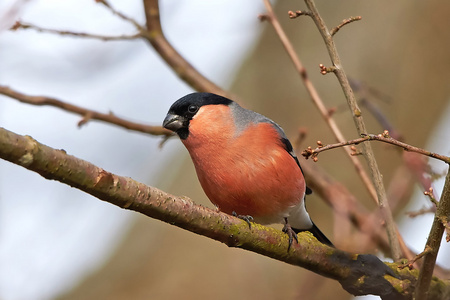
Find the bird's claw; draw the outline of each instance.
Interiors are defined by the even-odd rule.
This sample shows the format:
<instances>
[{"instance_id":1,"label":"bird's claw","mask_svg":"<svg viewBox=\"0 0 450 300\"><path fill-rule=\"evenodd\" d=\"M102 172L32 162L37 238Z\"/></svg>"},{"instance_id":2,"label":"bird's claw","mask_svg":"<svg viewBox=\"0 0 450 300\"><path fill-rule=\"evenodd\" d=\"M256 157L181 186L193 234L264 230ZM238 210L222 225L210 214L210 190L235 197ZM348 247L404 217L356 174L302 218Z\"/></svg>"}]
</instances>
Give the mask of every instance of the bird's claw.
<instances>
[{"instance_id":1,"label":"bird's claw","mask_svg":"<svg viewBox=\"0 0 450 300\"><path fill-rule=\"evenodd\" d=\"M286 222L282 230L282 231L288 235L289 238L288 253L294 240L294 238L298 245L298 238L296 233L292 228L287 222L287 219Z\"/></svg>"},{"instance_id":2,"label":"bird's claw","mask_svg":"<svg viewBox=\"0 0 450 300\"><path fill-rule=\"evenodd\" d=\"M232 213L233 217L234 216L245 221L246 221L249 226L250 230L251 228L251 222L253 221L253 217L249 215L238 215L234 210Z\"/></svg>"}]
</instances>

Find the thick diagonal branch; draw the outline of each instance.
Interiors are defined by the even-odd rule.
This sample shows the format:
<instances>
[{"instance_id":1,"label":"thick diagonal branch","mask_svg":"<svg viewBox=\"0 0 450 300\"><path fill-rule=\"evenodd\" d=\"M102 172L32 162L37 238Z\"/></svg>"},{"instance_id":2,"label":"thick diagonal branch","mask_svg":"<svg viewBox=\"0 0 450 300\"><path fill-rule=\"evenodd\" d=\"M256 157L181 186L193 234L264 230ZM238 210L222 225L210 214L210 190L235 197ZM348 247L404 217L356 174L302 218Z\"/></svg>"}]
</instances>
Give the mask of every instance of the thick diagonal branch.
<instances>
[{"instance_id":1,"label":"thick diagonal branch","mask_svg":"<svg viewBox=\"0 0 450 300\"><path fill-rule=\"evenodd\" d=\"M403 274L396 273L396 265L386 265L374 256L347 253L324 245L315 240L312 235L305 233L299 234L299 243L292 246L291 251L287 252L287 236L277 230L256 224L250 229L245 222L237 218L194 204L190 199L173 196L153 187L147 186L132 179L119 176L106 171L88 162L69 155L65 151L52 149L27 136L21 136L0 127L0 158L4 159L38 173L48 179L60 181L105 201L125 209L133 210L204 236L220 241L231 247L237 247L258 253L291 264L303 267L322 275L339 281L345 289L355 295L374 294L380 295L384 299L408 299L415 280L414 274L403 270ZM439 290L438 279L432 287L442 294L442 285Z\"/></svg>"}]
</instances>

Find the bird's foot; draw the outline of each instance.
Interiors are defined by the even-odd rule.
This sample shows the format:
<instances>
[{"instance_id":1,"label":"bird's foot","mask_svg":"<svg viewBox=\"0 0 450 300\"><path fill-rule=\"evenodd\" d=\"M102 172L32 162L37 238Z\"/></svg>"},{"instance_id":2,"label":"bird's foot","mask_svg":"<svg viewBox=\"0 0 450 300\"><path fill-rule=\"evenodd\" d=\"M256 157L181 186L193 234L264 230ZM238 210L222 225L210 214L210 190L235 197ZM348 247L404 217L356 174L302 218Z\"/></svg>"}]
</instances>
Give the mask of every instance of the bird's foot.
<instances>
[{"instance_id":1,"label":"bird's foot","mask_svg":"<svg viewBox=\"0 0 450 300\"><path fill-rule=\"evenodd\" d=\"M245 221L246 221L249 226L250 230L251 228L251 222L253 221L253 217L249 215L238 215L234 210L232 213L233 217L234 216Z\"/></svg>"},{"instance_id":2,"label":"bird's foot","mask_svg":"<svg viewBox=\"0 0 450 300\"><path fill-rule=\"evenodd\" d=\"M288 253L290 249L294 239L298 244L298 238L296 233L292 228L288 222L286 217L285 220L285 224L282 230L282 231L288 235L289 238Z\"/></svg>"}]
</instances>

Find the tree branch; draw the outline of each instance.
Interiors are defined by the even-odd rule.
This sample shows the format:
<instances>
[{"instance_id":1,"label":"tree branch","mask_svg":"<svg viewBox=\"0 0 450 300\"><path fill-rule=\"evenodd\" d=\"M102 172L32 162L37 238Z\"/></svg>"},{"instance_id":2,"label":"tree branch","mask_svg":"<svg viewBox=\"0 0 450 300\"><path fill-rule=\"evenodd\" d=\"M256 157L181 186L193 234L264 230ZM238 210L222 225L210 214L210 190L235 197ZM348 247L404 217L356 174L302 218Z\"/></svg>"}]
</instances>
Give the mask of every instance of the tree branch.
<instances>
[{"instance_id":1,"label":"tree branch","mask_svg":"<svg viewBox=\"0 0 450 300\"><path fill-rule=\"evenodd\" d=\"M308 163L304 163L303 168L309 184L315 191L320 196L334 209L347 216L353 223L357 229L370 236L374 243L385 253L389 253L389 244L378 228L379 223L374 224L375 219L370 217L370 213L358 203L354 196L343 186L324 173ZM19 100L21 102L33 105L47 105L57 107L69 112L83 116L83 118L79 123L80 126L91 119L99 120L119 126L134 131L147 133L153 135L164 135L171 136L171 132L166 130L159 126L149 126L124 120L111 114L103 114L55 99L41 96L30 96L16 91L5 86L0 86L0 94Z\"/></svg>"},{"instance_id":2,"label":"tree branch","mask_svg":"<svg viewBox=\"0 0 450 300\"><path fill-rule=\"evenodd\" d=\"M441 198L439 202L430 233L424 250L430 250L424 256L424 260L420 272L416 287L415 286L414 296L416 300L436 299L429 296L431 293L429 289L432 280L432 276L443 235L445 227L442 221L444 217L445 221L450 214L450 170L447 174Z\"/></svg>"},{"instance_id":3,"label":"tree branch","mask_svg":"<svg viewBox=\"0 0 450 300\"><path fill-rule=\"evenodd\" d=\"M349 218L358 230L370 236L374 243L385 253L389 253L390 249L389 245L385 237L380 231L379 224L364 207L360 206L355 198L341 185L330 177L313 166L306 163L303 166L307 180L312 188L335 210ZM0 86L0 94L14 98L24 103L35 105L48 105L60 108L64 110L78 114L85 117L79 122L80 126L91 119L95 119L116 125L131 130L147 133L153 135L167 135L168 138L171 133L158 126L149 126L124 120L111 114L103 114L70 104L53 98L38 96L29 96L16 91L4 86Z\"/></svg>"},{"instance_id":4,"label":"tree branch","mask_svg":"<svg viewBox=\"0 0 450 300\"><path fill-rule=\"evenodd\" d=\"M56 34L66 36L71 36L83 38L88 38L101 40L106 41L129 40L137 39L143 36L140 32L130 35L109 36L96 34L63 30L59 30L46 28L42 27L32 24L16 21L16 22L11 29L12 30L25 29L23 30L30 29L35 30L39 32L46 33Z\"/></svg>"},{"instance_id":5,"label":"tree branch","mask_svg":"<svg viewBox=\"0 0 450 300\"><path fill-rule=\"evenodd\" d=\"M355 123L357 130L360 135L367 133L361 110L359 108L348 79L345 73L332 36L324 21L318 11L313 0L304 0L311 13L310 15L322 36L325 43L335 70L333 72L336 76L342 88ZM401 256L401 251L396 228L390 208L387 200L386 193L380 172L371 147L369 143L364 143L362 147L363 153L368 165L377 194L379 206L386 223L386 229L391 246L392 256L393 260L399 260Z\"/></svg>"},{"instance_id":6,"label":"tree branch","mask_svg":"<svg viewBox=\"0 0 450 300\"><path fill-rule=\"evenodd\" d=\"M267 13L262 19L267 20L272 25L294 66L299 74L308 93L312 101L317 108L338 142L342 142L346 140L342 132L324 104L313 84L308 77L307 71L298 57L294 48L278 20L269 1L267 0L263 0L266 7ZM371 197L377 202L377 196L373 185L370 179L359 160L355 157L351 155L351 151L346 148L344 149L354 166L358 174L361 178ZM296 16L306 14L305 12L298 11ZM295 13L289 12L290 16Z\"/></svg>"},{"instance_id":7,"label":"tree branch","mask_svg":"<svg viewBox=\"0 0 450 300\"><path fill-rule=\"evenodd\" d=\"M420 215L428 214L429 213L433 213L433 215L436 211L436 207L434 206L430 206L432 207L424 207L417 211L409 211L405 213L411 218L414 218Z\"/></svg>"},{"instance_id":8,"label":"tree branch","mask_svg":"<svg viewBox=\"0 0 450 300\"><path fill-rule=\"evenodd\" d=\"M411 293L416 279L414 273L397 269L398 265L382 263L376 256L352 254L328 247L315 240L310 233L299 233L299 243L292 246L291 251L287 252L288 237L279 230L255 224L250 230L246 222L232 216L194 204L190 199L171 195L153 187L147 186L132 179L119 176L108 172L88 162L69 155L65 151L53 149L40 143L28 136L21 136L0 127L0 158L11 162L38 173L47 179L56 180L81 190L105 201L125 209L133 210L193 232L219 241L231 247L237 247L258 253L287 263L305 268L319 274L339 281L344 289L355 295L374 294L379 295L384 299L411 299ZM436 295L442 295L447 285L436 278L431 288Z\"/></svg>"},{"instance_id":9,"label":"tree branch","mask_svg":"<svg viewBox=\"0 0 450 300\"><path fill-rule=\"evenodd\" d=\"M56 34L98 39L106 41L113 40L127 40L131 39L142 38L149 42L160 56L171 68L178 76L195 90L202 92L209 92L221 95L238 101L238 97L235 96L219 87L200 73L184 58L173 47L167 40L163 33L160 21L159 6L158 0L143 0L146 19L146 28L142 26L132 18L128 17L116 10L105 0L97 0L113 13L122 19L131 23L136 27L138 33L132 35L108 36L77 32L50 29L44 28L30 24L26 24L18 22L13 26L12 30L20 29L34 29L38 31Z\"/></svg>"},{"instance_id":10,"label":"tree branch","mask_svg":"<svg viewBox=\"0 0 450 300\"><path fill-rule=\"evenodd\" d=\"M307 161L301 164L302 166L307 184L313 191L336 211L338 214L346 216L359 231L367 235L370 239L382 252L386 254L390 253L390 248L389 243L378 219L373 217L373 214L364 207L346 187L326 173L321 171L317 166Z\"/></svg>"},{"instance_id":11,"label":"tree branch","mask_svg":"<svg viewBox=\"0 0 450 300\"><path fill-rule=\"evenodd\" d=\"M237 97L224 90L209 80L201 74L174 49L172 45L168 42L163 33L160 21L159 5L158 0L143 0L147 25L147 31L143 32L143 36L171 68L179 77L194 89L200 92L209 92L224 96L233 99L237 99Z\"/></svg>"},{"instance_id":12,"label":"tree branch","mask_svg":"<svg viewBox=\"0 0 450 300\"><path fill-rule=\"evenodd\" d=\"M332 29L331 29L330 33L332 37L333 36L344 26L353 22L361 20L363 18L360 16L356 16L358 17L351 17L347 19L345 19L338 25Z\"/></svg>"},{"instance_id":13,"label":"tree branch","mask_svg":"<svg viewBox=\"0 0 450 300\"><path fill-rule=\"evenodd\" d=\"M112 13L120 18L125 21L130 23L134 25L134 27L140 31L144 31L145 29L144 27L135 20L125 15L111 6L110 3L105 0L96 0L96 2L103 4L105 7L109 9Z\"/></svg>"},{"instance_id":14,"label":"tree branch","mask_svg":"<svg viewBox=\"0 0 450 300\"><path fill-rule=\"evenodd\" d=\"M302 155L306 158L312 158L316 157L320 152L350 145L357 145L364 142L371 141L379 141L397 146L407 151L418 153L427 156L440 160L448 164L450 163L450 157L445 156L410 145L390 137L389 133L386 129L382 134L374 135L376 134L366 134L362 137L357 139L352 140L334 144L330 144L325 146L320 146L317 148L313 149L310 147L302 152Z\"/></svg>"},{"instance_id":15,"label":"tree branch","mask_svg":"<svg viewBox=\"0 0 450 300\"><path fill-rule=\"evenodd\" d=\"M386 255L390 253L390 246L379 215L368 211L355 197L348 189L329 175L321 171L319 167L313 163L305 161L301 166L305 174L305 178L309 185L317 195L323 199L327 204L331 206L336 213L348 218L355 227L362 233L368 236L370 240L374 243L376 248ZM448 277L449 271L437 265L435 266L435 276ZM410 249L405 246L402 250L406 258L411 260L416 254ZM419 261L416 263L420 266L423 262Z\"/></svg>"},{"instance_id":16,"label":"tree branch","mask_svg":"<svg viewBox=\"0 0 450 300\"><path fill-rule=\"evenodd\" d=\"M0 94L17 100L23 103L40 106L44 106L46 105L56 107L68 112L80 115L84 118L78 123L78 127L85 124L90 120L97 120L116 125L127 129L154 135L173 136L172 132L160 126L151 126L129 121L118 117L111 113L107 114L101 113L68 103L62 101L54 98L42 96L32 96L23 94L8 87L0 85Z\"/></svg>"}]
</instances>

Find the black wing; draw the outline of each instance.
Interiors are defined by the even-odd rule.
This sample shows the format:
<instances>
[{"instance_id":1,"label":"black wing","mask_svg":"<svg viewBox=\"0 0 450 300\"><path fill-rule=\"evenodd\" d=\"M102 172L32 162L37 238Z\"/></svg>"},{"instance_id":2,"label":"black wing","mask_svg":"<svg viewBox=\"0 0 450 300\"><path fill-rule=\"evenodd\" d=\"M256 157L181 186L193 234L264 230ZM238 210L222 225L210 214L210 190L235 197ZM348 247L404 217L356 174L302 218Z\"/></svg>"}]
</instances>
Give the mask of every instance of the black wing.
<instances>
[{"instance_id":1,"label":"black wing","mask_svg":"<svg viewBox=\"0 0 450 300\"><path fill-rule=\"evenodd\" d=\"M284 137L282 137L281 140L284 145L286 150L295 160L302 172L303 175L304 173L299 162L297 157L294 152L293 149L292 145L288 139ZM306 185L306 189L305 193L308 195L312 194L312 190L307 186Z\"/></svg>"}]
</instances>

